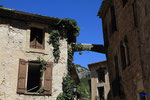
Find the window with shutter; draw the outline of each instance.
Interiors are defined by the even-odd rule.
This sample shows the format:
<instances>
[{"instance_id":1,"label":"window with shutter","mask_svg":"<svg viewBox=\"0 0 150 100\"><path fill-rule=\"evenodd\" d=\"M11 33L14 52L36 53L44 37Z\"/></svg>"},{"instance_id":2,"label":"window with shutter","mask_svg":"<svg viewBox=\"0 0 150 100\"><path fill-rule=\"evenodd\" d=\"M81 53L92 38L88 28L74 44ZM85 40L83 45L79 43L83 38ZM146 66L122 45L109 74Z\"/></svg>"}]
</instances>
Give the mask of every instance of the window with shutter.
<instances>
[{"instance_id":1,"label":"window with shutter","mask_svg":"<svg viewBox=\"0 0 150 100\"><path fill-rule=\"evenodd\" d=\"M47 95L52 95L52 70L53 66L52 62L48 62L46 68L44 78L44 87L45 91L44 94Z\"/></svg>"},{"instance_id":2,"label":"window with shutter","mask_svg":"<svg viewBox=\"0 0 150 100\"><path fill-rule=\"evenodd\" d=\"M19 68L18 79L17 92L18 93L25 93L26 91L26 78L27 66L28 62L22 59L20 59L19 62Z\"/></svg>"},{"instance_id":3,"label":"window with shutter","mask_svg":"<svg viewBox=\"0 0 150 100\"><path fill-rule=\"evenodd\" d=\"M44 49L44 33L42 29L35 28L31 28L30 39L30 46L31 48Z\"/></svg>"}]
</instances>

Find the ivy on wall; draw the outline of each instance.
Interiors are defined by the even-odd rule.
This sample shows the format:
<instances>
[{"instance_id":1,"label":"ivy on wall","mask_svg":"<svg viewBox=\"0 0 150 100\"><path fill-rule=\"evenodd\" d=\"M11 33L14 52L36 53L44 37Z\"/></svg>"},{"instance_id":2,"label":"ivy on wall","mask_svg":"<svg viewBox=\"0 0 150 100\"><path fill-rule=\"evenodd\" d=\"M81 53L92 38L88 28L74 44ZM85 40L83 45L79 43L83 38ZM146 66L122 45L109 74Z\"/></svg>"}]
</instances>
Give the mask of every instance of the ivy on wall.
<instances>
[{"instance_id":1,"label":"ivy on wall","mask_svg":"<svg viewBox=\"0 0 150 100\"><path fill-rule=\"evenodd\" d=\"M71 79L70 75L67 74L63 79L62 87L63 93L61 93L57 96L57 100L74 100L75 94L74 90L73 92L74 87L73 87L75 84L74 80Z\"/></svg>"},{"instance_id":2,"label":"ivy on wall","mask_svg":"<svg viewBox=\"0 0 150 100\"><path fill-rule=\"evenodd\" d=\"M80 28L78 26L76 21L75 20L67 19L61 19L56 28L52 28L52 30L49 37L49 43L52 43L53 48L54 47L53 51L53 55L55 58L55 62L58 62L60 56L60 52L61 53L59 48L60 44L60 39L67 39L67 35L68 33L67 28L64 23L60 23L64 20L69 22L71 26L74 30L73 32L75 36L78 36L79 34Z\"/></svg>"},{"instance_id":3,"label":"ivy on wall","mask_svg":"<svg viewBox=\"0 0 150 100\"><path fill-rule=\"evenodd\" d=\"M41 66L40 70L41 74L40 80L43 80L43 73L46 69L47 61L42 58L39 56L37 57L37 61L39 61ZM43 93L45 90L43 86L41 86L37 91L37 93Z\"/></svg>"},{"instance_id":4,"label":"ivy on wall","mask_svg":"<svg viewBox=\"0 0 150 100\"><path fill-rule=\"evenodd\" d=\"M60 57L60 53L61 53L59 46L60 46L60 40L63 39L67 39L68 34L69 34L67 30L67 28L64 23L61 23L63 20L68 21L68 22L71 26L73 29L73 33L76 37L80 35L79 34L80 28L78 26L76 21L75 20L67 19L61 19L57 25L58 25L57 27L53 28L52 29L52 30L49 37L49 43L51 43L54 48L53 51L53 55L55 59L54 61L57 63ZM73 86L75 85L74 81L72 80L69 74L67 74L63 79L62 86L63 84L63 93L60 93L57 98L57 100L73 100L75 96L75 94L73 90ZM88 48L84 46L80 43L72 43L71 45L70 43L70 48L68 48L68 73L72 67L74 67L76 66L72 63L73 59L73 55L75 51L80 51L79 53L81 54L81 51L87 49L88 51Z\"/></svg>"}]
</instances>

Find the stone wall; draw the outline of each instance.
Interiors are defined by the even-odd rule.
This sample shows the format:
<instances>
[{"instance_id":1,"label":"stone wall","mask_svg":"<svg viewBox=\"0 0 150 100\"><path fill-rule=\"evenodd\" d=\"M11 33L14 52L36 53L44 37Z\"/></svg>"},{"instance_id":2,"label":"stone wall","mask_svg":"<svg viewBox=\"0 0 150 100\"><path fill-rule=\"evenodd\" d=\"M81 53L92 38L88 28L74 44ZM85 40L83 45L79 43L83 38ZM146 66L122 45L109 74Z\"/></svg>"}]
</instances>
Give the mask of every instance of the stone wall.
<instances>
[{"instance_id":1,"label":"stone wall","mask_svg":"<svg viewBox=\"0 0 150 100\"><path fill-rule=\"evenodd\" d=\"M149 79L150 73L150 67L149 69L150 65L150 1L148 0L137 0L136 3L136 4L138 8L138 20L139 26L138 24L139 30L138 28L139 34L138 33L139 37L139 41L140 53L142 66L143 72L143 78L145 91L143 92L150 94L150 77ZM149 96L145 97L148 99L146 100L149 100L150 98Z\"/></svg>"},{"instance_id":2,"label":"stone wall","mask_svg":"<svg viewBox=\"0 0 150 100\"><path fill-rule=\"evenodd\" d=\"M18 75L19 61L20 57L21 59L25 59L26 61L35 60L37 59L37 56L41 56L43 58L47 61L54 61L53 52L53 47L47 43L49 35L47 31L45 34L45 49L43 50L38 50L29 48L30 32L29 26L27 22L12 20L13 19L0 18L0 100L56 100L57 95L61 92L62 92L62 78L67 71L67 41L65 40L61 40L60 43L60 51L61 49L60 59L58 63L53 63L53 69L52 74L53 72L52 79L52 96L44 96L24 95L20 95L16 93L17 87Z\"/></svg>"},{"instance_id":3,"label":"stone wall","mask_svg":"<svg viewBox=\"0 0 150 100\"><path fill-rule=\"evenodd\" d=\"M103 62L95 62L97 63L88 64L89 70L90 68L91 76L91 92L92 100L95 100L95 97L98 96L99 92L98 94L98 87L104 87L104 99L106 99L107 100L109 95L108 95L110 91L109 76L108 70L107 67L107 62L105 61L101 61ZM98 72L96 71L101 69L103 69L104 73L105 71L105 77L104 75L105 81L106 82L99 82L98 79ZM100 73L99 74L103 74L101 73Z\"/></svg>"},{"instance_id":4,"label":"stone wall","mask_svg":"<svg viewBox=\"0 0 150 100\"><path fill-rule=\"evenodd\" d=\"M114 56L117 55L118 57L119 74L121 78L121 83L123 87L123 90L125 94L125 98L123 99L130 100L139 100L139 93L141 92L145 92L150 94L150 87L148 84L150 83L149 78L149 73L150 59L149 61L150 55L150 27L149 28L150 24L149 12L148 8L150 3L149 0L134 0L128 0L128 1L124 7L123 6L122 0L113 0L114 2L116 21L117 27L117 31L112 34L114 35L110 36L110 30L109 32L110 24L111 17L110 12L110 8L109 8L104 12L106 13L104 17L102 17L103 23L104 34L106 34L108 34L108 37L105 36L107 35L104 35L105 40L108 40L105 38L108 38L109 45L108 47L107 56L108 64L109 74L111 89L112 90L112 83L115 78L116 78L115 74L116 70L115 69ZM129 51L130 65L125 68L127 69L123 70L122 67L121 59L120 46L120 41L124 40L125 35L126 37L127 35ZM120 100L120 96L112 96L112 100ZM143 85L143 75L145 76L144 83ZM105 30L107 29L107 33ZM147 14L144 13L147 12ZM146 97L149 99L150 99L150 98ZM144 10L147 9L146 11ZM105 28L106 27L107 27L109 28ZM110 93L113 94L112 92Z\"/></svg>"}]
</instances>

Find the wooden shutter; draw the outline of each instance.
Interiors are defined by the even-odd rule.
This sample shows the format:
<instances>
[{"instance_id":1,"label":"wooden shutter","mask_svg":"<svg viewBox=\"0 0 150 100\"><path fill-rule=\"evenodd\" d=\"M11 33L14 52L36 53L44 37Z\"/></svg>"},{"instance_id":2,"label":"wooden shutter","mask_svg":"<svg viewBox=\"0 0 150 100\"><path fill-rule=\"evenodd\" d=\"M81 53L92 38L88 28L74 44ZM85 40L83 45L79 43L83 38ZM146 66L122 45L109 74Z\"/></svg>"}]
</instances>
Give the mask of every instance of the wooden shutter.
<instances>
[{"instance_id":1,"label":"wooden shutter","mask_svg":"<svg viewBox=\"0 0 150 100\"><path fill-rule=\"evenodd\" d=\"M47 90L43 93L46 95L52 95L52 69L53 65L52 62L48 62L46 68L44 78L44 89Z\"/></svg>"},{"instance_id":2,"label":"wooden shutter","mask_svg":"<svg viewBox=\"0 0 150 100\"><path fill-rule=\"evenodd\" d=\"M27 67L27 63L28 65L27 61L26 61L22 59L19 60L19 65L18 78L17 92L18 93L25 93L26 89L26 85L25 87L26 83L26 77Z\"/></svg>"}]
</instances>

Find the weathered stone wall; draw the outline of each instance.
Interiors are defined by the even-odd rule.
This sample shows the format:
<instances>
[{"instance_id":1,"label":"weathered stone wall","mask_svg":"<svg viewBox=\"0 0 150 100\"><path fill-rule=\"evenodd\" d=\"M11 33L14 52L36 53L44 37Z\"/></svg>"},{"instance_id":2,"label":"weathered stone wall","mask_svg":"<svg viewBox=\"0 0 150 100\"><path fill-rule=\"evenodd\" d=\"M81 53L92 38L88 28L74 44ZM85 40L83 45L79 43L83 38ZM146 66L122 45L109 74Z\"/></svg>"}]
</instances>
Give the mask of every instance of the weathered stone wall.
<instances>
[{"instance_id":1,"label":"weathered stone wall","mask_svg":"<svg viewBox=\"0 0 150 100\"><path fill-rule=\"evenodd\" d=\"M60 51L61 49L60 59L58 63L53 63L53 69L52 74L53 72L52 79L52 96L48 96L20 95L16 93L17 87L18 75L19 61L20 57L21 59L25 59L26 61L35 60L37 59L37 56L41 56L43 58L47 61L54 61L53 52L53 47L47 43L49 34L46 31L45 36L45 49L43 50L38 50L29 48L30 32L28 24L25 22L8 19L0 18L0 100L56 100L57 95L61 92L62 92L62 78L67 71L67 41L65 40L61 40L60 43Z\"/></svg>"},{"instance_id":2,"label":"weathered stone wall","mask_svg":"<svg viewBox=\"0 0 150 100\"><path fill-rule=\"evenodd\" d=\"M139 41L140 53L142 66L143 72L144 83L144 87L145 91L143 92L150 94L150 76L149 78L150 74L150 1L148 0L137 0L136 3L136 4L138 8L138 23L139 23L138 25L139 29L138 27L139 35L138 33L139 37ZM148 99L146 100L149 100L150 98L149 96L145 97Z\"/></svg>"},{"instance_id":3,"label":"weathered stone wall","mask_svg":"<svg viewBox=\"0 0 150 100\"><path fill-rule=\"evenodd\" d=\"M88 64L89 68L90 68L91 76L91 92L92 100L95 100L95 97L98 96L98 89L96 88L100 87L104 87L104 98L107 100L108 99L108 95L110 91L109 76L107 66L107 62L105 61L101 62L98 62L90 64ZM99 83L98 81L98 77L97 70L101 69L102 68L105 72L105 77L104 75L105 79L105 82Z\"/></svg>"},{"instance_id":4,"label":"weathered stone wall","mask_svg":"<svg viewBox=\"0 0 150 100\"><path fill-rule=\"evenodd\" d=\"M150 20L149 15L145 15L145 5L150 3L145 3L150 1L146 0L134 0L137 1L132 0L128 0L127 4L123 7L122 0L113 0L114 2L115 12L116 18L117 30L110 38L109 35L109 30L108 33L109 43L107 56L108 62L109 75L111 88L112 90L112 83L115 78L115 71L114 56L116 55L118 56L119 74L122 78L121 82L123 87L126 99L127 100L138 100L139 96L139 93L144 91L150 94L150 86L148 85L150 81L146 80L149 79L150 68L149 70L150 63L150 59L149 61L150 55ZM121 58L120 47L120 42L122 39L123 41L125 36L127 36L128 42L129 51L130 65L124 70L122 70ZM103 23L103 29L105 29L104 23L105 24L107 24L111 17L110 14L110 7L106 12L106 16L102 17ZM137 11L137 15L134 15L135 13L133 9L133 4L135 7L135 3L139 5L134 9ZM120 97L113 97L112 95L112 100L120 100ZM147 79L146 78L143 86L143 75L144 73L148 73L144 75ZM137 19L134 18L138 17L137 18ZM145 70L145 72L142 71ZM148 9L147 12L149 11Z\"/></svg>"}]
</instances>

